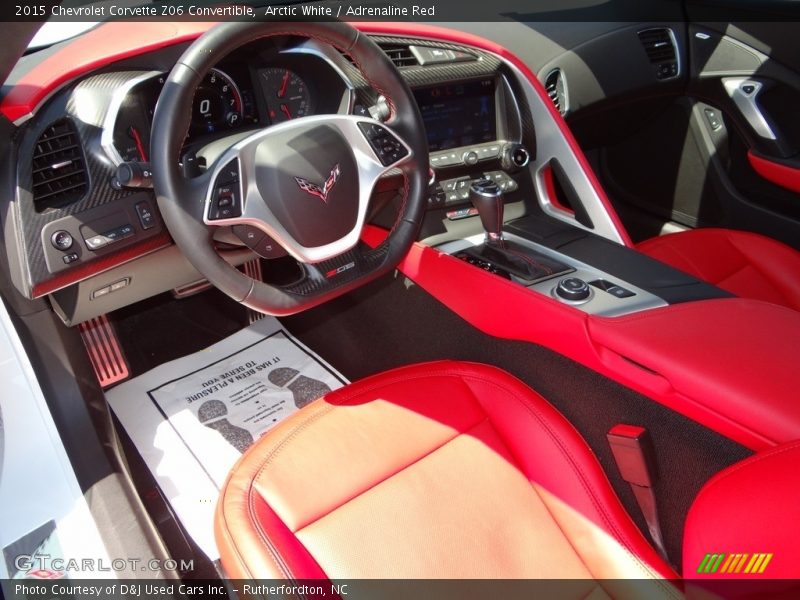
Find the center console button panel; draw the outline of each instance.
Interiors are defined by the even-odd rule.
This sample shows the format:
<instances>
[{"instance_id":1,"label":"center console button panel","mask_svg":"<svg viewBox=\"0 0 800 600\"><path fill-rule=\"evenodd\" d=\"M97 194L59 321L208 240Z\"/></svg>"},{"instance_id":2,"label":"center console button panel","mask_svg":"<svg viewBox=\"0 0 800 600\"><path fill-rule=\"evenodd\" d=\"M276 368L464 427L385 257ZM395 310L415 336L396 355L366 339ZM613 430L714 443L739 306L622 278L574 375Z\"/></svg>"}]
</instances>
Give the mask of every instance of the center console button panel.
<instances>
[{"instance_id":1,"label":"center console button panel","mask_svg":"<svg viewBox=\"0 0 800 600\"><path fill-rule=\"evenodd\" d=\"M485 271L512 281L527 288L533 293L538 293L569 305L586 313L610 317L624 315L668 305L665 300L628 282L616 278L597 268L510 232L505 228L502 241L526 266L523 272L494 258L490 249L487 254L483 234L449 242L438 246L438 250L459 259ZM531 264L540 265L541 271L531 271Z\"/></svg>"},{"instance_id":2,"label":"center console button panel","mask_svg":"<svg viewBox=\"0 0 800 600\"><path fill-rule=\"evenodd\" d=\"M489 179L495 182L504 193L515 192L519 187L517 182L508 174L502 171L490 171L474 176L466 176L445 180L438 182L435 189L428 199L428 206L433 208L461 204L469 200L469 189L472 183L481 179Z\"/></svg>"},{"instance_id":3,"label":"center console button panel","mask_svg":"<svg viewBox=\"0 0 800 600\"><path fill-rule=\"evenodd\" d=\"M473 165L478 163L497 159L500 155L503 146L503 142L491 142L491 143L456 149L430 153L430 165L434 168L451 167L465 165ZM470 162L466 160L469 156Z\"/></svg>"}]
</instances>

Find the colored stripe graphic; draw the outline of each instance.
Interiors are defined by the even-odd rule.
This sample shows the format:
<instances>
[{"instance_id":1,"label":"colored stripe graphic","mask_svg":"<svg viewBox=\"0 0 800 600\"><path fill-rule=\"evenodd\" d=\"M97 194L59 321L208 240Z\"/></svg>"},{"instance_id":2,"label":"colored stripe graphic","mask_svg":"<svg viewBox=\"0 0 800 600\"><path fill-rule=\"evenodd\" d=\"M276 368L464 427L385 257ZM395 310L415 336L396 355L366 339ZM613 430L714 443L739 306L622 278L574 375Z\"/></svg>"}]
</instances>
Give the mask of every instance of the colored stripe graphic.
<instances>
[{"instance_id":1,"label":"colored stripe graphic","mask_svg":"<svg viewBox=\"0 0 800 600\"><path fill-rule=\"evenodd\" d=\"M773 553L756 553L752 554L742 553L708 553L704 557L697 569L696 573L713 574L718 572L721 574L759 574L764 573L767 566L773 557Z\"/></svg>"},{"instance_id":2,"label":"colored stripe graphic","mask_svg":"<svg viewBox=\"0 0 800 600\"><path fill-rule=\"evenodd\" d=\"M725 556L725 553L719 554L715 553L713 554L706 554L697 570L698 573L714 573L716 572Z\"/></svg>"}]
</instances>

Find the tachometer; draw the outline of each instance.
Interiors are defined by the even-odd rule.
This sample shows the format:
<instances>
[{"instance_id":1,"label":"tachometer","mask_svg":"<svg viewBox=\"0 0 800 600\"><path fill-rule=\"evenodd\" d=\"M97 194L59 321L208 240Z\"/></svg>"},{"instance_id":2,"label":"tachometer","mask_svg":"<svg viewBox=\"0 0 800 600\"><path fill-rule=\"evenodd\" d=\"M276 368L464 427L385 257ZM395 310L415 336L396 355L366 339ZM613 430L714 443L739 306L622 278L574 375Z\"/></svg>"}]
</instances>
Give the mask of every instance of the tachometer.
<instances>
[{"instance_id":1,"label":"tachometer","mask_svg":"<svg viewBox=\"0 0 800 600\"><path fill-rule=\"evenodd\" d=\"M233 129L242 124L243 116L243 104L241 92L230 76L217 69L212 69L206 76L198 87L194 98L192 120L192 134L214 133L226 129Z\"/></svg>"},{"instance_id":2,"label":"tachometer","mask_svg":"<svg viewBox=\"0 0 800 600\"><path fill-rule=\"evenodd\" d=\"M260 79L266 102L271 123L278 123L310 114L310 95L306 83L294 72L285 68L272 67L260 70Z\"/></svg>"}]
</instances>

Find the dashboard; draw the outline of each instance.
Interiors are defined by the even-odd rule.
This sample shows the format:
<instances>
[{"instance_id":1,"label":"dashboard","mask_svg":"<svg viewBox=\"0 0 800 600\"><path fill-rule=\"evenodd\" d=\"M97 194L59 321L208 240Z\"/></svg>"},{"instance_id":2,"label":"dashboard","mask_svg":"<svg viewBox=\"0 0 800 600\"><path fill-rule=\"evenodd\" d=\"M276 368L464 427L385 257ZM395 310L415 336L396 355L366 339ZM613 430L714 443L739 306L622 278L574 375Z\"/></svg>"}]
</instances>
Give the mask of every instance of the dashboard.
<instances>
[{"instance_id":1,"label":"dashboard","mask_svg":"<svg viewBox=\"0 0 800 600\"><path fill-rule=\"evenodd\" d=\"M149 176L150 134L156 105L170 69L187 45L180 43L113 63L89 72L59 89L23 124L18 141L14 200L11 209L16 226L5 244L23 249L12 275L16 287L29 298L48 296L66 323L75 323L186 283L195 272L176 253L159 213ZM426 127L431 163L438 181L431 191L422 237L447 229L449 224L474 215L466 195L471 180L488 175L498 181L513 203L533 194L530 180L516 173L536 148L534 132L514 76L497 57L476 48L443 42L393 36L373 36L412 88ZM258 40L221 59L197 87L181 158L184 173L191 177L208 168L221 148L255 131L292 119L321 114L350 114L368 116L381 113L381 99L346 56L321 43L288 37ZM390 170L375 191L369 217L372 223L390 227L399 201L400 178ZM280 255L264 253L246 232L220 226L215 235L220 252L230 254L249 248L266 259ZM516 166L508 162L509 151L523 148L524 156ZM120 182L120 169L138 169L138 176ZM163 261L172 248L170 266Z\"/></svg>"}]
</instances>

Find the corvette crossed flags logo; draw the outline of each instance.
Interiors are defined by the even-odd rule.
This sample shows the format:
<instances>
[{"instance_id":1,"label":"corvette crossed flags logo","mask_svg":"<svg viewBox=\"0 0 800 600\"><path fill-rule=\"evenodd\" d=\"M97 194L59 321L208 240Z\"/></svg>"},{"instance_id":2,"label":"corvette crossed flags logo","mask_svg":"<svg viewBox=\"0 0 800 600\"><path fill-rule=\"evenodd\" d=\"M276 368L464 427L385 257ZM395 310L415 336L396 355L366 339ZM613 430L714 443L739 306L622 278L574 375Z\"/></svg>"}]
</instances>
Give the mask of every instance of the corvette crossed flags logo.
<instances>
[{"instance_id":1,"label":"corvette crossed flags logo","mask_svg":"<svg viewBox=\"0 0 800 600\"><path fill-rule=\"evenodd\" d=\"M327 203L327 199L330 192L338 180L341 173L340 165L336 164L331 171L329 176L325 182L321 185L315 184L304 178L298 177L294 178L300 188L301 189L309 194L320 198L323 202Z\"/></svg>"}]
</instances>

